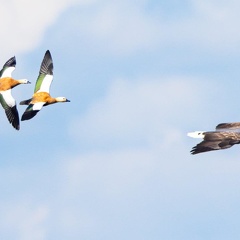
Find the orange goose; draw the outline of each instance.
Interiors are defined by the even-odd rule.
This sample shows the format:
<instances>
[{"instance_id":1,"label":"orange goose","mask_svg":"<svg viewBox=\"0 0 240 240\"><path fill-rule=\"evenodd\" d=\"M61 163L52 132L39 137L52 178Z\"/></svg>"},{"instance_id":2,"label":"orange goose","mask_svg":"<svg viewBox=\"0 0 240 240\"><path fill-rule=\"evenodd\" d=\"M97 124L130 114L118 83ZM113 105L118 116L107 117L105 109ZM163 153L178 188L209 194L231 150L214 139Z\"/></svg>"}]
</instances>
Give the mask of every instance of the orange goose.
<instances>
[{"instance_id":1,"label":"orange goose","mask_svg":"<svg viewBox=\"0 0 240 240\"><path fill-rule=\"evenodd\" d=\"M26 84L30 83L28 80L24 79L16 80L11 77L11 75L15 68L16 64L16 58L12 57L4 64L2 69L0 72L0 102L5 111L8 120L16 130L19 130L20 128L18 110L17 112L16 102L11 93L11 89L15 87L20 84Z\"/></svg>"},{"instance_id":2,"label":"orange goose","mask_svg":"<svg viewBox=\"0 0 240 240\"><path fill-rule=\"evenodd\" d=\"M215 131L197 131L188 133L187 135L194 138L201 138L204 140L198 144L194 147L192 148L191 153L191 154L195 154L216 150L226 149L231 147L236 144L240 144L240 132L236 130L240 128L240 122L235 122L233 123L222 123L217 125Z\"/></svg>"},{"instance_id":3,"label":"orange goose","mask_svg":"<svg viewBox=\"0 0 240 240\"><path fill-rule=\"evenodd\" d=\"M28 105L28 106L22 116L21 121L28 120L34 117L42 108L44 106L60 102L70 102L67 98L63 97L58 97L54 98L50 96L49 92L51 83L52 83L53 77L53 63L51 55L49 50L47 50L44 57L42 62L41 65L38 77L36 83L34 91L34 93L31 99L25 100L20 102L20 105Z\"/></svg>"}]
</instances>

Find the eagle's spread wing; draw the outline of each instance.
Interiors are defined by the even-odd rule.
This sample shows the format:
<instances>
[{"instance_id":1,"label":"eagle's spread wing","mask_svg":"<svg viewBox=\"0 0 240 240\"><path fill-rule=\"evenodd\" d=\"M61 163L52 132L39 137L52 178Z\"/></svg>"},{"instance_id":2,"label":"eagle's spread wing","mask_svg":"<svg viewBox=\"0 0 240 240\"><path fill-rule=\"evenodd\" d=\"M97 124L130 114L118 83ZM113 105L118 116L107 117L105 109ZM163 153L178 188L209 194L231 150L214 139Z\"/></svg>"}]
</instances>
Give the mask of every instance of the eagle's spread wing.
<instances>
[{"instance_id":1,"label":"eagle's spread wing","mask_svg":"<svg viewBox=\"0 0 240 240\"><path fill-rule=\"evenodd\" d=\"M198 144L194 147L192 148L191 153L194 154L216 150L224 149L232 147L235 144L239 144L240 142L240 133L236 132L224 131L213 131L211 132L197 132L189 133L188 136L196 138L202 137L203 141Z\"/></svg>"}]
</instances>

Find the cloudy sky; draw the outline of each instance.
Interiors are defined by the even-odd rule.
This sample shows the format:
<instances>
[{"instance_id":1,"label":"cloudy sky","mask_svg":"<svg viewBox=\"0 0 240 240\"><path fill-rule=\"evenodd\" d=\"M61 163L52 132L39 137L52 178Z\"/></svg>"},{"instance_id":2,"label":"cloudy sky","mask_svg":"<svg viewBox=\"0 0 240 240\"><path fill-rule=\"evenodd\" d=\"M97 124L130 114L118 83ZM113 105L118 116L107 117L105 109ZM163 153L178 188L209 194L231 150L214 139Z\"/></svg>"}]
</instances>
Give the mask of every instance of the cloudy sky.
<instances>
[{"instance_id":1,"label":"cloudy sky","mask_svg":"<svg viewBox=\"0 0 240 240\"><path fill-rule=\"evenodd\" d=\"M194 156L190 155L190 149L200 141L186 137L187 132L197 130L212 130L219 122L240 121L239 93L240 89L240 1L198 0L169 1L149 0L52 0L45 3L41 0L18 0L6 1L0 0L1 53L0 67L14 54L18 62L13 78L27 78L33 84L16 87L12 92L18 102L31 96L45 50L50 49L54 63L54 78L51 88L51 96L64 96L70 99L70 103L52 105L41 110L35 118L22 122L20 132L16 131L7 121L4 111L0 109L1 158L0 163L0 239L39 240L71 239L96 240L203 240L238 240L240 236L239 226L240 210L239 204L240 194L240 150L238 146L224 151L215 151ZM26 106L18 106L19 114L24 112Z\"/></svg>"}]
</instances>

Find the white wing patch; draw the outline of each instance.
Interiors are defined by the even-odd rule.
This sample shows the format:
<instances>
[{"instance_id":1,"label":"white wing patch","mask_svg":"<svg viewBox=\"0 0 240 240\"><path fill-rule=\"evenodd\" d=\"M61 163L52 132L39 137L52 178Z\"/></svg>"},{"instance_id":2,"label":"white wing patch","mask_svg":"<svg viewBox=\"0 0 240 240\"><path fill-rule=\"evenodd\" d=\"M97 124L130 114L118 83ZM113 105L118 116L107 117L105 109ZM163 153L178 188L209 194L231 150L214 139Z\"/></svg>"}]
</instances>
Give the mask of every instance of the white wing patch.
<instances>
[{"instance_id":1,"label":"white wing patch","mask_svg":"<svg viewBox=\"0 0 240 240\"><path fill-rule=\"evenodd\" d=\"M15 67L9 67L5 69L1 77L2 78L7 77L11 77L12 72L15 70Z\"/></svg>"},{"instance_id":2,"label":"white wing patch","mask_svg":"<svg viewBox=\"0 0 240 240\"><path fill-rule=\"evenodd\" d=\"M49 75L47 74L44 78L41 85L39 90L36 92L45 92L49 93L50 87L51 84L53 79L53 75Z\"/></svg>"},{"instance_id":3,"label":"white wing patch","mask_svg":"<svg viewBox=\"0 0 240 240\"><path fill-rule=\"evenodd\" d=\"M38 102L37 104L36 102L33 106L33 110L41 110L43 106L45 103L46 102Z\"/></svg>"},{"instance_id":4,"label":"white wing patch","mask_svg":"<svg viewBox=\"0 0 240 240\"><path fill-rule=\"evenodd\" d=\"M11 91L11 89L4 91L0 91L0 92L2 95L5 101L9 107L12 107L16 105L16 101L15 100L12 96Z\"/></svg>"}]
</instances>

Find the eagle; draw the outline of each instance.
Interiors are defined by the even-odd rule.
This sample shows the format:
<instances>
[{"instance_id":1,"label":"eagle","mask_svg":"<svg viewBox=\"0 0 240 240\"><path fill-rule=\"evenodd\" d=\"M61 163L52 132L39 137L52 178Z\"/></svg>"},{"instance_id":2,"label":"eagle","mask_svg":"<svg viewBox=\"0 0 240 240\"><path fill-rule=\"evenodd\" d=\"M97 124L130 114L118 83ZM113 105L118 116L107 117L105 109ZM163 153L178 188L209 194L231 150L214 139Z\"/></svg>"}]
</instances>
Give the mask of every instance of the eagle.
<instances>
[{"instance_id":1,"label":"eagle","mask_svg":"<svg viewBox=\"0 0 240 240\"><path fill-rule=\"evenodd\" d=\"M204 140L192 148L191 153L192 154L196 154L211 151L225 149L229 148L236 144L240 144L240 132L236 131L240 128L240 122L236 122L232 123L221 123L217 125L215 131L201 131L189 132L187 135L190 137L203 139Z\"/></svg>"}]
</instances>

